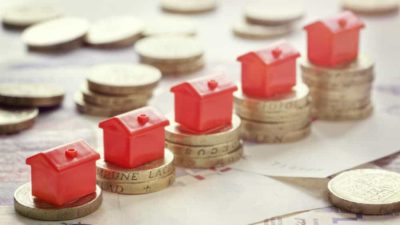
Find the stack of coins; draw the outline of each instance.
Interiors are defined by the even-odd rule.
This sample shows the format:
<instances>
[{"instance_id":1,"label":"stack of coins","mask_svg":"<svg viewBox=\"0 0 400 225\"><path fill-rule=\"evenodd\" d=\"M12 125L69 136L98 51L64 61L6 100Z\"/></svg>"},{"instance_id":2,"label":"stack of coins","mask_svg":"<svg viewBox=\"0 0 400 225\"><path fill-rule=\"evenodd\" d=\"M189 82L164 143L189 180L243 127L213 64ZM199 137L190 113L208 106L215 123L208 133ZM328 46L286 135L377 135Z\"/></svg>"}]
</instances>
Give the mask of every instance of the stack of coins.
<instances>
[{"instance_id":1,"label":"stack of coins","mask_svg":"<svg viewBox=\"0 0 400 225\"><path fill-rule=\"evenodd\" d=\"M242 138L246 140L265 143L280 143L296 141L305 137L311 132L311 106L309 98L309 89L303 84L297 84L290 93L278 95L267 99L257 99L245 96L241 90L234 93L235 109L236 112L242 120L241 131Z\"/></svg>"},{"instance_id":2,"label":"stack of coins","mask_svg":"<svg viewBox=\"0 0 400 225\"><path fill-rule=\"evenodd\" d=\"M241 121L238 116L234 115L231 126L225 128L221 130L206 134L193 134L186 131L178 124L173 121L165 130L166 147L174 152L175 158L175 165L177 166L189 168L209 168L223 166L234 162L240 159L243 154L242 144L240 140L240 127Z\"/></svg>"},{"instance_id":3,"label":"stack of coins","mask_svg":"<svg viewBox=\"0 0 400 225\"><path fill-rule=\"evenodd\" d=\"M174 157L171 151L166 149L165 154L163 159L157 160L132 169L126 169L107 163L102 159L97 161L97 183L103 190L115 193L124 194L144 194L159 191L173 184L175 177L175 168L173 163Z\"/></svg>"},{"instance_id":4,"label":"stack of coins","mask_svg":"<svg viewBox=\"0 0 400 225\"><path fill-rule=\"evenodd\" d=\"M266 39L284 35L290 33L293 29L293 25L297 20L301 19L304 13L303 7L299 1L283 0L263 0L261 1L253 1L248 3L244 10L244 14L245 20L238 21L233 27L233 33L238 36L243 38L258 39Z\"/></svg>"},{"instance_id":5,"label":"stack of coins","mask_svg":"<svg viewBox=\"0 0 400 225\"><path fill-rule=\"evenodd\" d=\"M369 58L364 55L360 55L357 60L345 66L334 68L327 68L314 65L307 61L302 62L301 67L303 81L309 86L312 99L313 113L318 119L327 120L349 120L362 119L371 115L373 108L371 101L371 95L372 85L374 78L374 64Z\"/></svg>"},{"instance_id":6,"label":"stack of coins","mask_svg":"<svg viewBox=\"0 0 400 225\"><path fill-rule=\"evenodd\" d=\"M150 37L139 40L135 45L135 50L139 54L141 63L149 64L156 67L165 75L176 75L185 74L197 71L204 66L203 53L203 49L200 44L195 38L186 36L178 36L160 35L158 36Z\"/></svg>"},{"instance_id":7,"label":"stack of coins","mask_svg":"<svg viewBox=\"0 0 400 225\"><path fill-rule=\"evenodd\" d=\"M61 88L48 84L28 83L24 84L18 83L4 83L0 85L0 134L9 134L16 133L29 128L33 125L36 118L39 112L38 108L54 108L59 106L62 102L64 98L64 92Z\"/></svg>"},{"instance_id":8,"label":"stack of coins","mask_svg":"<svg viewBox=\"0 0 400 225\"><path fill-rule=\"evenodd\" d=\"M114 116L138 108L145 106L150 98L161 77L161 73L158 69L151 66L140 64L107 64L95 66L91 69L87 78L87 82L82 86L80 91L75 94L75 101L78 111L89 115L105 117Z\"/></svg>"}]
</instances>

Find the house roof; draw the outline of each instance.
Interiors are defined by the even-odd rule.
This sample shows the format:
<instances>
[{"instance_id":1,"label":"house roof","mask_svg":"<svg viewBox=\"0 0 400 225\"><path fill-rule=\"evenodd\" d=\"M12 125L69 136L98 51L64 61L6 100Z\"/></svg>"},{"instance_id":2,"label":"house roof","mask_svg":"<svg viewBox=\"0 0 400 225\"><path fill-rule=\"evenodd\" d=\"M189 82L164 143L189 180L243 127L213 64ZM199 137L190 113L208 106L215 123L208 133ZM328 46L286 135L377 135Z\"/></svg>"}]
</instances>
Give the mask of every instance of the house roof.
<instances>
[{"instance_id":1,"label":"house roof","mask_svg":"<svg viewBox=\"0 0 400 225\"><path fill-rule=\"evenodd\" d=\"M138 135L143 133L147 131L161 126L164 127L170 124L169 123L168 119L156 109L152 107L143 107L117 116L116 116L106 120L99 123L99 127L104 129L108 128L113 129L121 129L131 135Z\"/></svg>"},{"instance_id":2,"label":"house roof","mask_svg":"<svg viewBox=\"0 0 400 225\"><path fill-rule=\"evenodd\" d=\"M83 163L90 161L97 161L100 157L99 153L92 149L86 142L82 140L77 141L73 142L53 148L43 152L41 152L26 159L26 163L29 165L33 165L38 162L44 160L50 165L57 171L60 172L80 165Z\"/></svg>"},{"instance_id":3,"label":"house roof","mask_svg":"<svg viewBox=\"0 0 400 225\"><path fill-rule=\"evenodd\" d=\"M178 92L184 92L191 93L203 98L209 97L221 93L237 91L237 87L229 77L223 74L218 74L216 75L204 76L199 78L184 82L174 86L171 88L171 92L177 93Z\"/></svg>"},{"instance_id":4,"label":"house roof","mask_svg":"<svg viewBox=\"0 0 400 225\"><path fill-rule=\"evenodd\" d=\"M260 61L266 65L272 65L281 63L291 59L294 59L300 56L300 54L295 48L285 41L281 41L271 45L264 49L256 51L253 51L238 57L237 60L241 62L246 62L255 60L259 60Z\"/></svg>"},{"instance_id":5,"label":"house roof","mask_svg":"<svg viewBox=\"0 0 400 225\"><path fill-rule=\"evenodd\" d=\"M318 21L315 22L308 25L303 28L307 30L314 28L315 27L317 27L322 26L332 33L339 33L350 30L359 29L363 28L365 25L362 20L351 12L349 11L345 11L335 16Z\"/></svg>"}]
</instances>

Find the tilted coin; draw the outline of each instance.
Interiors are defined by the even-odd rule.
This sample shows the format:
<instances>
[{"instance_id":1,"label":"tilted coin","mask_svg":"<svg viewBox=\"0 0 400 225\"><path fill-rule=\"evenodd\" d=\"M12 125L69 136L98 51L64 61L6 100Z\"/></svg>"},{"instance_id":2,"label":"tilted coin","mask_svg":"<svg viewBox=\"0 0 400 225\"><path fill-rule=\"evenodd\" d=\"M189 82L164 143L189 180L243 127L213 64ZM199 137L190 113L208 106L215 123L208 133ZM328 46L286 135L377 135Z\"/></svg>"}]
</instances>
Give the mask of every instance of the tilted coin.
<instances>
[{"instance_id":1,"label":"tilted coin","mask_svg":"<svg viewBox=\"0 0 400 225\"><path fill-rule=\"evenodd\" d=\"M304 10L301 1L285 0L264 0L260 1L254 1L249 3L245 8L245 16L248 22L253 24L268 25L274 25L285 24L293 22L301 18L304 14Z\"/></svg>"},{"instance_id":2,"label":"tilted coin","mask_svg":"<svg viewBox=\"0 0 400 225\"><path fill-rule=\"evenodd\" d=\"M338 109L334 111L327 109L319 108L315 109L315 112L313 113L318 119L323 120L339 121L344 120L358 120L368 118L373 112L373 107L372 105L368 105L362 108L348 110L344 109Z\"/></svg>"},{"instance_id":3,"label":"tilted coin","mask_svg":"<svg viewBox=\"0 0 400 225\"><path fill-rule=\"evenodd\" d=\"M199 41L194 38L190 37L178 36L153 36L155 37L150 37L139 40L135 45L135 51L142 57L163 61L172 61L187 60L198 57L203 55L203 49Z\"/></svg>"},{"instance_id":4,"label":"tilted coin","mask_svg":"<svg viewBox=\"0 0 400 225\"><path fill-rule=\"evenodd\" d=\"M97 210L100 206L102 202L102 190L96 185L96 191L93 193L85 196L73 202L64 205L60 207L53 206L31 195L31 183L26 183L17 189L14 194L14 205L16 212L26 217L38 220L51 221L57 221L70 220L82 217L92 213Z\"/></svg>"},{"instance_id":5,"label":"tilted coin","mask_svg":"<svg viewBox=\"0 0 400 225\"><path fill-rule=\"evenodd\" d=\"M59 105L62 103L64 96L64 90L56 86L50 84L32 83L23 83L25 84L17 83L2 83L0 86L0 103L3 104L12 106L35 107L51 107Z\"/></svg>"},{"instance_id":6,"label":"tilted coin","mask_svg":"<svg viewBox=\"0 0 400 225\"><path fill-rule=\"evenodd\" d=\"M283 143L294 142L302 139L308 136L311 132L311 127L312 126L308 125L307 126L298 130L285 133L267 133L263 131L253 130L248 130L244 128L241 129L241 137L245 140L257 142L262 143Z\"/></svg>"},{"instance_id":7,"label":"tilted coin","mask_svg":"<svg viewBox=\"0 0 400 225\"><path fill-rule=\"evenodd\" d=\"M175 169L173 164L174 156L170 150L166 149L163 159L156 160L135 168L131 169L122 168L106 162L102 159L96 162L97 170L97 178L101 180L115 181L116 182L139 183L146 182L154 180L170 175Z\"/></svg>"},{"instance_id":8,"label":"tilted coin","mask_svg":"<svg viewBox=\"0 0 400 225\"><path fill-rule=\"evenodd\" d=\"M161 8L166 11L177 13L197 13L204 12L212 10L216 7L218 1L214 0L200 0L202 1L196 0L161 0Z\"/></svg>"},{"instance_id":9,"label":"tilted coin","mask_svg":"<svg viewBox=\"0 0 400 225\"><path fill-rule=\"evenodd\" d=\"M234 92L234 98L235 104L247 109L251 110L255 110L261 112L270 112L293 111L297 111L297 108L303 108L304 106L309 104L309 90L307 86L303 84L298 84L292 88L292 92L278 95L267 99L259 99L250 97L245 95L241 90Z\"/></svg>"},{"instance_id":10,"label":"tilted coin","mask_svg":"<svg viewBox=\"0 0 400 225\"><path fill-rule=\"evenodd\" d=\"M175 171L168 175L163 177L159 177L158 179L145 182L137 183L126 182L106 180L97 179L97 184L105 191L122 194L134 195L139 194L145 194L154 192L159 191L166 188L174 183L175 179Z\"/></svg>"},{"instance_id":11,"label":"tilted coin","mask_svg":"<svg viewBox=\"0 0 400 225\"><path fill-rule=\"evenodd\" d=\"M280 133L284 133L294 131L305 127L309 125L311 121L311 117L308 117L308 119L297 120L288 122L278 123L264 123L257 121L250 120L244 119L242 117L242 128L246 130L256 130L259 132L271 133L275 134Z\"/></svg>"},{"instance_id":12,"label":"tilted coin","mask_svg":"<svg viewBox=\"0 0 400 225\"><path fill-rule=\"evenodd\" d=\"M89 89L96 92L101 93L112 95L124 95L142 93L151 93L158 83L161 78L161 72L156 68L152 66L141 64L119 64L107 64L95 66L91 69L87 78L88 84Z\"/></svg>"},{"instance_id":13,"label":"tilted coin","mask_svg":"<svg viewBox=\"0 0 400 225\"><path fill-rule=\"evenodd\" d=\"M23 130L30 128L33 124L35 119L38 115L38 109L34 108L30 109L20 109L8 108L0 107L0 134L5 134L16 133Z\"/></svg>"},{"instance_id":14,"label":"tilted coin","mask_svg":"<svg viewBox=\"0 0 400 225\"><path fill-rule=\"evenodd\" d=\"M397 11L399 7L399 1L397 0L342 0L341 3L343 8L359 13L374 14L389 13L395 11Z\"/></svg>"},{"instance_id":15,"label":"tilted coin","mask_svg":"<svg viewBox=\"0 0 400 225\"><path fill-rule=\"evenodd\" d=\"M35 2L35 4L28 4L16 5L12 7L8 8L3 11L2 18L3 23L6 27L22 29L34 24L56 18L62 16L63 12L57 7L53 5L49 4Z\"/></svg>"},{"instance_id":16,"label":"tilted coin","mask_svg":"<svg viewBox=\"0 0 400 225\"><path fill-rule=\"evenodd\" d=\"M210 146L194 146L184 145L173 143L166 141L165 143L167 148L174 152L174 156L175 155L182 157L186 157L207 158L214 157L222 155L224 155L229 152L233 151L238 148L241 144L241 142L238 138L237 140L233 140L228 142L216 145Z\"/></svg>"},{"instance_id":17,"label":"tilted coin","mask_svg":"<svg viewBox=\"0 0 400 225\"><path fill-rule=\"evenodd\" d=\"M93 46L106 48L119 47L123 47L133 45L134 42L139 39L144 29L144 24L140 21L133 17L129 16L117 16L103 19L91 25L87 34L85 38L85 42Z\"/></svg>"},{"instance_id":18,"label":"tilted coin","mask_svg":"<svg viewBox=\"0 0 400 225\"><path fill-rule=\"evenodd\" d=\"M196 28L193 22L190 20L186 18L182 17L160 17L162 18L157 18L147 23L143 32L143 35L147 37L147 36L166 35L177 35L192 36L196 34Z\"/></svg>"},{"instance_id":19,"label":"tilted coin","mask_svg":"<svg viewBox=\"0 0 400 225\"><path fill-rule=\"evenodd\" d=\"M114 95L107 95L90 91L87 87L87 85L83 85L81 88L81 91L83 95L83 98L85 102L100 106L108 107L116 109L126 107L136 107L141 105L145 105L151 97L151 94L145 93L146 94L137 93L139 94L123 95L118 96Z\"/></svg>"},{"instance_id":20,"label":"tilted coin","mask_svg":"<svg viewBox=\"0 0 400 225\"><path fill-rule=\"evenodd\" d=\"M122 108L116 109L115 108L103 107L96 105L88 103L84 101L82 93L78 92L74 94L74 101L78 111L81 113L93 116L104 117L110 117L121 114L134 109L139 108L145 106L143 105L139 105L136 107L130 106Z\"/></svg>"},{"instance_id":21,"label":"tilted coin","mask_svg":"<svg viewBox=\"0 0 400 225\"><path fill-rule=\"evenodd\" d=\"M379 215L388 214L400 211L400 174L380 169L358 169L344 172L331 179L328 184L329 196L331 203L341 209L354 213L370 214Z\"/></svg>"},{"instance_id":22,"label":"tilted coin","mask_svg":"<svg viewBox=\"0 0 400 225\"><path fill-rule=\"evenodd\" d=\"M88 30L89 24L87 20L79 18L69 17L65 17L63 18L55 19L32 26L26 29L22 34L22 38L25 44L26 44L34 50L39 50L42 48L45 50L58 50L58 48L67 48L62 44L67 44L74 43L74 41L81 41Z\"/></svg>"},{"instance_id":23,"label":"tilted coin","mask_svg":"<svg viewBox=\"0 0 400 225\"><path fill-rule=\"evenodd\" d=\"M238 148L233 151L227 153L223 155L206 158L200 158L184 156L176 155L174 162L175 165L180 167L191 168L209 168L226 166L227 165L235 162L241 159L243 155L243 148L244 147L240 146Z\"/></svg>"},{"instance_id":24,"label":"tilted coin","mask_svg":"<svg viewBox=\"0 0 400 225\"><path fill-rule=\"evenodd\" d=\"M220 144L239 139L240 131L240 127L241 121L239 117L233 114L231 125L224 128L218 131L206 134L193 134L183 131L180 125L176 123L173 119L170 119L170 125L165 128L165 137L166 141L183 145L198 146L211 146Z\"/></svg>"},{"instance_id":25,"label":"tilted coin","mask_svg":"<svg viewBox=\"0 0 400 225\"><path fill-rule=\"evenodd\" d=\"M292 31L292 27L290 25L284 24L286 25L272 26L267 26L261 25L251 24L245 21L239 21L233 25L233 33L237 36L244 38L253 39L262 39L275 38L275 37L284 35L289 33Z\"/></svg>"}]
</instances>

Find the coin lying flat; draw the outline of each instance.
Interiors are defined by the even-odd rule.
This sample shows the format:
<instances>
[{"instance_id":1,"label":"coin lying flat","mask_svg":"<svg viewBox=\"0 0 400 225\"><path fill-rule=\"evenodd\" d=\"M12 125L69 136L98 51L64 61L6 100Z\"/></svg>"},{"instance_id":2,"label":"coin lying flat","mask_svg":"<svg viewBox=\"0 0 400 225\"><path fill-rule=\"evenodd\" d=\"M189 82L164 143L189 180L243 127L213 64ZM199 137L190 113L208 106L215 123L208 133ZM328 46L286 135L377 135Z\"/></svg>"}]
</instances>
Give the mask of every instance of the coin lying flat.
<instances>
[{"instance_id":1,"label":"coin lying flat","mask_svg":"<svg viewBox=\"0 0 400 225\"><path fill-rule=\"evenodd\" d=\"M49 4L35 2L35 4L28 4L18 5L8 8L3 11L2 18L3 23L6 27L22 29L34 24L56 18L62 16L62 12L59 8Z\"/></svg>"},{"instance_id":2,"label":"coin lying flat","mask_svg":"<svg viewBox=\"0 0 400 225\"><path fill-rule=\"evenodd\" d=\"M158 179L145 182L137 183L126 182L114 181L98 179L97 184L105 191L121 194L135 195L138 194L145 194L154 192L162 190L168 187L174 183L175 179L175 169L172 173L166 176L157 178Z\"/></svg>"},{"instance_id":3,"label":"coin lying flat","mask_svg":"<svg viewBox=\"0 0 400 225\"><path fill-rule=\"evenodd\" d=\"M102 202L102 191L97 185L95 193L90 194L79 199L71 203L69 203L61 207L56 207L40 200L41 199L36 198L31 195L31 183L28 183L21 186L15 191L14 196L14 206L16 211L20 214L27 217L34 219L48 221L56 221L69 220L79 218L87 215L97 210L100 206Z\"/></svg>"},{"instance_id":4,"label":"coin lying flat","mask_svg":"<svg viewBox=\"0 0 400 225\"><path fill-rule=\"evenodd\" d=\"M292 27L290 25L268 26L261 25L251 24L245 21L240 21L236 23L235 23L233 27L233 31L235 35L243 38L254 39L262 39L275 38L275 37L284 35L289 33L292 31Z\"/></svg>"},{"instance_id":5,"label":"coin lying flat","mask_svg":"<svg viewBox=\"0 0 400 225\"><path fill-rule=\"evenodd\" d=\"M343 8L359 13L374 14L387 13L392 12L398 10L399 6L399 1L397 0L342 0L341 3Z\"/></svg>"},{"instance_id":6,"label":"coin lying flat","mask_svg":"<svg viewBox=\"0 0 400 225\"><path fill-rule=\"evenodd\" d=\"M316 112L314 113L317 118L323 120L339 121L348 120L357 120L364 119L370 116L373 112L373 106L370 104L367 105L357 109L351 109L347 110L343 109L339 110L322 108L323 109L319 108L315 110Z\"/></svg>"},{"instance_id":7,"label":"coin lying flat","mask_svg":"<svg viewBox=\"0 0 400 225\"><path fill-rule=\"evenodd\" d=\"M96 66L91 69L87 78L89 87L90 90L101 93L113 95L123 95L141 93L150 93L156 86L161 78L161 72L156 68L148 65L140 64L105 64L103 65Z\"/></svg>"},{"instance_id":8,"label":"coin lying flat","mask_svg":"<svg viewBox=\"0 0 400 225\"><path fill-rule=\"evenodd\" d=\"M196 28L194 24L191 20L185 18L179 17L160 17L162 18L157 18L147 23L143 32L143 35L147 37L149 36L164 35L175 35L192 36L196 34Z\"/></svg>"},{"instance_id":9,"label":"coin lying flat","mask_svg":"<svg viewBox=\"0 0 400 225\"><path fill-rule=\"evenodd\" d=\"M7 134L16 133L23 130L30 128L33 124L35 119L38 115L38 109L34 108L30 109L20 109L4 108L0 107L0 134Z\"/></svg>"},{"instance_id":10,"label":"coin lying flat","mask_svg":"<svg viewBox=\"0 0 400 225\"><path fill-rule=\"evenodd\" d=\"M155 60L166 61L186 61L203 55L203 49L197 39L191 37L177 36L156 36L142 39L137 42L135 46L135 51L142 57L143 57Z\"/></svg>"},{"instance_id":11,"label":"coin lying flat","mask_svg":"<svg viewBox=\"0 0 400 225\"><path fill-rule=\"evenodd\" d=\"M80 43L87 32L89 27L89 24L87 20L79 18L66 17L64 18L55 19L32 26L26 29L22 34L22 38L24 43L33 50L51 50L68 49L69 45L76 44L76 42Z\"/></svg>"},{"instance_id":12,"label":"coin lying flat","mask_svg":"<svg viewBox=\"0 0 400 225\"><path fill-rule=\"evenodd\" d=\"M172 62L165 63L163 62L159 62L142 57L140 60L141 62L142 63L151 65L157 68L161 71L163 75L178 75L187 74L198 71L199 70L204 67L204 58L202 57L194 58L189 61L177 63L177 62L170 63Z\"/></svg>"},{"instance_id":13,"label":"coin lying flat","mask_svg":"<svg viewBox=\"0 0 400 225\"><path fill-rule=\"evenodd\" d=\"M97 170L97 177L99 180L119 182L136 183L141 183L156 180L162 177L167 176L174 172L174 168L173 164L174 156L170 150L166 149L163 159L156 160L135 168L133 169L128 169L122 168L106 162L102 159L96 162Z\"/></svg>"},{"instance_id":14,"label":"coin lying flat","mask_svg":"<svg viewBox=\"0 0 400 225\"><path fill-rule=\"evenodd\" d=\"M241 137L245 140L257 142L262 143L283 143L294 142L302 139L308 136L311 132L311 125L308 125L300 129L289 132L277 133L266 133L265 131L259 130L249 130L244 127L241 130Z\"/></svg>"},{"instance_id":15,"label":"coin lying flat","mask_svg":"<svg viewBox=\"0 0 400 225\"><path fill-rule=\"evenodd\" d=\"M97 47L109 48L116 47L123 47L132 45L135 41L139 39L144 29L144 24L140 21L133 17L129 16L120 16L116 17L112 17L103 19L91 25L87 34L85 38L85 42L90 45Z\"/></svg>"},{"instance_id":16,"label":"coin lying flat","mask_svg":"<svg viewBox=\"0 0 400 225\"><path fill-rule=\"evenodd\" d=\"M198 146L211 146L220 144L228 142L239 139L240 131L240 127L241 121L239 117L233 114L232 121L232 125L223 129L212 133L206 134L193 134L183 131L179 124L178 124L172 119L170 119L170 125L165 128L165 137L166 141L183 145Z\"/></svg>"},{"instance_id":17,"label":"coin lying flat","mask_svg":"<svg viewBox=\"0 0 400 225\"><path fill-rule=\"evenodd\" d=\"M177 13L195 13L206 12L212 10L216 8L217 2L216 0L161 0L161 8L166 11Z\"/></svg>"},{"instance_id":18,"label":"coin lying flat","mask_svg":"<svg viewBox=\"0 0 400 225\"><path fill-rule=\"evenodd\" d=\"M328 185L329 195L331 203L341 209L355 213L370 214L375 214L379 215L384 214L388 214L400 211L400 174L379 169L358 169L344 172L331 179Z\"/></svg>"},{"instance_id":19,"label":"coin lying flat","mask_svg":"<svg viewBox=\"0 0 400 225\"><path fill-rule=\"evenodd\" d=\"M24 84L16 83L4 83L0 85L0 103L3 104L12 106L35 107L51 107L59 105L62 103L64 96L64 91L60 88L56 86L48 84L28 83Z\"/></svg>"},{"instance_id":20,"label":"coin lying flat","mask_svg":"<svg viewBox=\"0 0 400 225\"><path fill-rule=\"evenodd\" d=\"M241 145L241 141L238 139L239 140L235 140L220 144L216 145L208 146L194 146L184 145L173 143L166 141L165 143L167 148L173 151L175 156L181 157L185 157L206 158L215 157L219 156L224 155L236 149Z\"/></svg>"},{"instance_id":21,"label":"coin lying flat","mask_svg":"<svg viewBox=\"0 0 400 225\"><path fill-rule=\"evenodd\" d=\"M248 22L253 24L266 25L277 25L290 23L295 21L301 18L304 14L304 10L302 5L300 1L286 0L264 0L251 2L245 7L245 16Z\"/></svg>"},{"instance_id":22,"label":"coin lying flat","mask_svg":"<svg viewBox=\"0 0 400 225\"><path fill-rule=\"evenodd\" d=\"M278 123L260 123L259 121L255 121L242 118L242 127L243 129L251 131L252 130L256 130L262 132L271 134L272 133L276 134L279 133L291 132L292 131L298 130L307 126L310 125L311 116L311 112L308 114L310 114L309 119L302 119L295 121L286 122Z\"/></svg>"}]
</instances>

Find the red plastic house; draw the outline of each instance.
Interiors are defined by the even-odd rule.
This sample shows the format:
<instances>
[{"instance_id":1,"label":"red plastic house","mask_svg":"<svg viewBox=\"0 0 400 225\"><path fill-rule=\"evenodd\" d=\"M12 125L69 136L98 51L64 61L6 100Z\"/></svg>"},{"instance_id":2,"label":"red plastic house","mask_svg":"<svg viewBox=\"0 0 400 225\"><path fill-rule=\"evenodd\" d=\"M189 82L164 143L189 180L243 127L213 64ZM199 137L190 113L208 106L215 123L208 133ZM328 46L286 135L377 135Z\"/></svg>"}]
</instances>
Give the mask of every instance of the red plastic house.
<instances>
[{"instance_id":1,"label":"red plastic house","mask_svg":"<svg viewBox=\"0 0 400 225\"><path fill-rule=\"evenodd\" d=\"M164 127L168 125L169 123L165 116L160 113L155 109L151 107L144 107L111 118L100 123L99 127L103 129L104 149L104 156L106 161L121 167L128 168L133 168L154 160L160 159L164 157L164 136L165 138Z\"/></svg>"},{"instance_id":2,"label":"red plastic house","mask_svg":"<svg viewBox=\"0 0 400 225\"><path fill-rule=\"evenodd\" d=\"M84 141L80 140L45 151L32 156L26 159L26 163L31 166L32 188L32 195L51 204L60 206L78 199L94 192L96 188L96 162L101 156L86 143Z\"/></svg>"},{"instance_id":3,"label":"red plastic house","mask_svg":"<svg viewBox=\"0 0 400 225\"><path fill-rule=\"evenodd\" d=\"M364 27L364 23L359 18L349 11L345 11L334 17L315 22L305 27L307 32L308 56L309 61L314 64L327 67L333 67L343 65L351 62L357 58L359 45L359 36L360 30Z\"/></svg>"},{"instance_id":4,"label":"red plastic house","mask_svg":"<svg viewBox=\"0 0 400 225\"><path fill-rule=\"evenodd\" d=\"M250 52L241 56L236 59L242 63L241 70L242 90L245 95L258 98L267 98L279 94L289 92L296 83L296 59L300 56L299 52L286 42L282 41L274 44L262 50Z\"/></svg>"},{"instance_id":5,"label":"red plastic house","mask_svg":"<svg viewBox=\"0 0 400 225\"><path fill-rule=\"evenodd\" d=\"M175 121L181 125L184 128L193 133L207 133L221 128L231 124L233 108L233 97L232 93L237 90L237 86L225 75L216 75L212 76L207 76L181 83L171 88L171 92L173 92L175 96Z\"/></svg>"}]
</instances>

